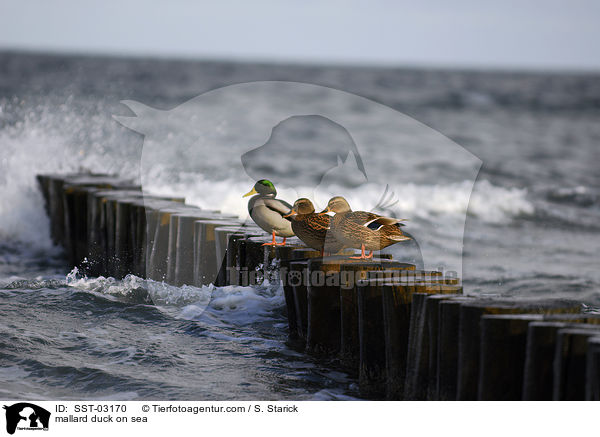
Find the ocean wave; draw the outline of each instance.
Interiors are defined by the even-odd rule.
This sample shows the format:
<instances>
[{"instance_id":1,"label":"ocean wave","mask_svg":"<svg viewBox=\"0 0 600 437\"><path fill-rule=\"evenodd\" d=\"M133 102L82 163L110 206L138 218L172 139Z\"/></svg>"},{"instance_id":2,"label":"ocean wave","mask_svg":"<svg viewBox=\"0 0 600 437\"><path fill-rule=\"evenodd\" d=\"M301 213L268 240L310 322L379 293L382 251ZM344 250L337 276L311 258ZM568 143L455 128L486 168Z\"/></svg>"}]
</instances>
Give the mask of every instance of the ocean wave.
<instances>
[{"instance_id":1,"label":"ocean wave","mask_svg":"<svg viewBox=\"0 0 600 437\"><path fill-rule=\"evenodd\" d=\"M577 186L575 187L560 187L547 190L546 195L546 199L553 202L582 207L589 207L598 204L600 196L595 192L589 188L584 186Z\"/></svg>"},{"instance_id":2,"label":"ocean wave","mask_svg":"<svg viewBox=\"0 0 600 437\"><path fill-rule=\"evenodd\" d=\"M505 223L515 217L534 214L535 208L528 196L527 189L498 187L485 180L475 182L471 193L472 182L466 181L450 184L434 184L430 185L408 184L390 187L397 203L386 211L408 219L416 218L431 219L449 217L463 218L468 214L489 223ZM241 194L249 190L249 182L228 179L223 181L207 180L202 175L192 174L181 174L179 180L169 185L162 184L159 177L143 189L165 195L183 194L189 202L204 208L216 209L242 217L247 217L247 202L241 199ZM329 198L338 195L345 196L354 210L373 210L387 187L371 183L365 183L356 187L350 187L337 184L321 185L313 191L307 187L278 187L278 197L292 202L302 194L312 198L317 208L324 208Z\"/></svg>"},{"instance_id":3,"label":"ocean wave","mask_svg":"<svg viewBox=\"0 0 600 437\"><path fill-rule=\"evenodd\" d=\"M90 103L83 107L78 107L82 102L74 102L69 97L59 102L43 101L39 103L16 99L0 99L0 145L0 220L0 240L27 243L35 247L48 249L52 248L48 219L43 208L43 200L35 176L41 173L70 173L80 171L111 172L136 176L135 148L115 146L125 143L127 139L122 130L107 114L107 110L102 108L102 102ZM10 114L11 120L5 119Z\"/></svg>"},{"instance_id":4,"label":"ocean wave","mask_svg":"<svg viewBox=\"0 0 600 437\"><path fill-rule=\"evenodd\" d=\"M207 286L197 287L186 285L179 287L156 281L144 279L128 274L122 281L111 277L88 278L79 274L78 269L74 268L67 276L62 285L97 295L109 300L118 301L135 304L152 304L172 317L185 320L199 320L207 312L211 320L236 325L244 325L270 319L273 311L282 307L284 303L283 290L278 284L264 284L258 287L227 286L223 287Z\"/></svg>"}]
</instances>

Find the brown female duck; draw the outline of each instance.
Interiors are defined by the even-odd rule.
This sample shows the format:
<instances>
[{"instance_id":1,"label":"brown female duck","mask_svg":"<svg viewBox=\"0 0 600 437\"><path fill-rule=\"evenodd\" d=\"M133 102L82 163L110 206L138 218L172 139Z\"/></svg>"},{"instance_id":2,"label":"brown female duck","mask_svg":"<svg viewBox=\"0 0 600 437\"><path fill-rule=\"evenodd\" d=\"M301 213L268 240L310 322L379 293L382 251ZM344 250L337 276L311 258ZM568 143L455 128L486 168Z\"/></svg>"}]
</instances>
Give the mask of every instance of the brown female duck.
<instances>
[{"instance_id":1,"label":"brown female duck","mask_svg":"<svg viewBox=\"0 0 600 437\"><path fill-rule=\"evenodd\" d=\"M361 255L352 259L365 259L372 258L374 250L380 250L393 244L411 239L403 234L400 228L402 220L378 215L370 212L358 211L352 211L347 201L340 195L329 200L327 208L319 214L323 215L329 212L336 212L331 221L331 230L335 239L346 247L361 248ZM370 251L369 255L365 255L365 249Z\"/></svg>"},{"instance_id":2,"label":"brown female duck","mask_svg":"<svg viewBox=\"0 0 600 437\"><path fill-rule=\"evenodd\" d=\"M322 255L326 251L332 253L337 252L343 248L343 244L337 241L330 229L330 222L331 218L327 215L315 213L315 209L311 201L305 198L299 198L294 204L289 215L292 219L292 229L296 236L302 240L306 245L317 250L320 250Z\"/></svg>"}]
</instances>

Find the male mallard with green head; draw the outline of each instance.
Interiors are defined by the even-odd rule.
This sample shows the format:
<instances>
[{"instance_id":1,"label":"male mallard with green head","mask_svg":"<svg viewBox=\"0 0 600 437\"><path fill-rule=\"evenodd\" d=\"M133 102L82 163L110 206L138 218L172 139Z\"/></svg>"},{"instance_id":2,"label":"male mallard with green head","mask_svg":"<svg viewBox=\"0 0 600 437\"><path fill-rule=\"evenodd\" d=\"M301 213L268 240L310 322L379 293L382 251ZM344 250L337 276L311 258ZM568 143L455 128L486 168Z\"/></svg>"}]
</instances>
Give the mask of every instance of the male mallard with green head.
<instances>
[{"instance_id":1,"label":"male mallard with green head","mask_svg":"<svg viewBox=\"0 0 600 437\"><path fill-rule=\"evenodd\" d=\"M254 195L248 202L248 211L250 216L256 224L266 232L272 233L272 242L263 244L264 245L285 245L287 237L295 236L291 224L291 220L285 216L290 213L292 206L287 202L280 199L276 199L277 192L272 182L263 179L256 182L252 190L244 195L243 197ZM275 237L278 236L283 237L282 243L277 243Z\"/></svg>"},{"instance_id":2,"label":"male mallard with green head","mask_svg":"<svg viewBox=\"0 0 600 437\"><path fill-rule=\"evenodd\" d=\"M330 216L315 213L315 209L311 201L305 198L300 198L295 202L289 215L292 219L292 228L296 236L302 240L308 246L321 251L322 256L325 250L332 253L337 252L343 248L342 244L336 240L333 234L330 230Z\"/></svg>"},{"instance_id":3,"label":"male mallard with green head","mask_svg":"<svg viewBox=\"0 0 600 437\"><path fill-rule=\"evenodd\" d=\"M324 215L328 212L336 213L331 220L331 231L336 239L347 247L361 248L361 255L351 259L365 259L372 258L374 250L380 250L393 244L411 239L403 234L400 228L402 219L397 219L378 215L370 212L358 211L352 211L346 199L337 195L329 200L327 208L319 214ZM370 251L369 255L365 255L365 248Z\"/></svg>"}]
</instances>

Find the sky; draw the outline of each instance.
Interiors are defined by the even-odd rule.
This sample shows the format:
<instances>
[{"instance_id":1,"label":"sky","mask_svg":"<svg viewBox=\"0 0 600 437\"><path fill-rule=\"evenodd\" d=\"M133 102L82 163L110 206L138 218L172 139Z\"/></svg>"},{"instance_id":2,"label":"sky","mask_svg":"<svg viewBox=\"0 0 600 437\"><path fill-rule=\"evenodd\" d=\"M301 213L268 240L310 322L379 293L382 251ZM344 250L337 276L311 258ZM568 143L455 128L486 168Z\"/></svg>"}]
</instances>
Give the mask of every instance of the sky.
<instances>
[{"instance_id":1,"label":"sky","mask_svg":"<svg viewBox=\"0 0 600 437\"><path fill-rule=\"evenodd\" d=\"M191 0L152 1L146 0L94 1L82 0L0 0L0 49L152 56L263 61L392 65L421 65L457 67L510 68L574 70L600 70L600 0L495 0L365 1L351 0L241 1L221 0L208 3Z\"/></svg>"}]
</instances>

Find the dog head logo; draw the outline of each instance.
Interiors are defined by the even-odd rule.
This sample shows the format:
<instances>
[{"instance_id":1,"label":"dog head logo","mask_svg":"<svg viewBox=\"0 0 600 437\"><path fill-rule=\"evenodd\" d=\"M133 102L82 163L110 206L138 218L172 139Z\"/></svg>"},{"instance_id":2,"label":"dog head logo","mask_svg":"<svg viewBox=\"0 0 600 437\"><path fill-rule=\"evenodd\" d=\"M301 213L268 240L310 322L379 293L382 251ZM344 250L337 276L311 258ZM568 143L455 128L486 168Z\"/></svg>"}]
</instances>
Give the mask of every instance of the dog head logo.
<instances>
[{"instance_id":1,"label":"dog head logo","mask_svg":"<svg viewBox=\"0 0 600 437\"><path fill-rule=\"evenodd\" d=\"M10 406L4 406L6 418L6 429L9 434L14 434L17 429L22 430L48 430L50 417L50 412L41 407L31 403L18 403Z\"/></svg>"},{"instance_id":2,"label":"dog head logo","mask_svg":"<svg viewBox=\"0 0 600 437\"><path fill-rule=\"evenodd\" d=\"M470 197L481 162L476 156L443 135L394 109L356 95L321 86L292 82L253 82L233 85L213 90L192 99L171 110L160 110L132 101L123 101L135 115L114 117L122 124L144 135L141 163L141 180L144 193L164 193L164 181L173 182L174 186L194 186L188 201L202 208L246 215L246 204L240 197L261 178L271 180L277 189L277 196L291 203L299 197L311 198L316 208L325 208L330 197L342 195L348 199L353 210L379 210L387 215L409 219L406 228L418 245L410 254L411 243L405 242L388 247L395 259L406 261L421 260L419 268L452 270L462 276L462 253L464 228Z\"/></svg>"},{"instance_id":3,"label":"dog head logo","mask_svg":"<svg viewBox=\"0 0 600 437\"><path fill-rule=\"evenodd\" d=\"M367 174L360 154L351 136L344 127L322 116L310 115L308 116L293 116L278 123L272 130L268 139L264 144L242 154L241 161L245 172L252 180L267 179L273 181L276 186L289 186L300 187L312 193L322 182L325 176L350 158L354 157L354 165L345 176L356 176L350 181L353 187L368 180ZM314 147L318 144L327 145L324 147Z\"/></svg>"}]
</instances>

